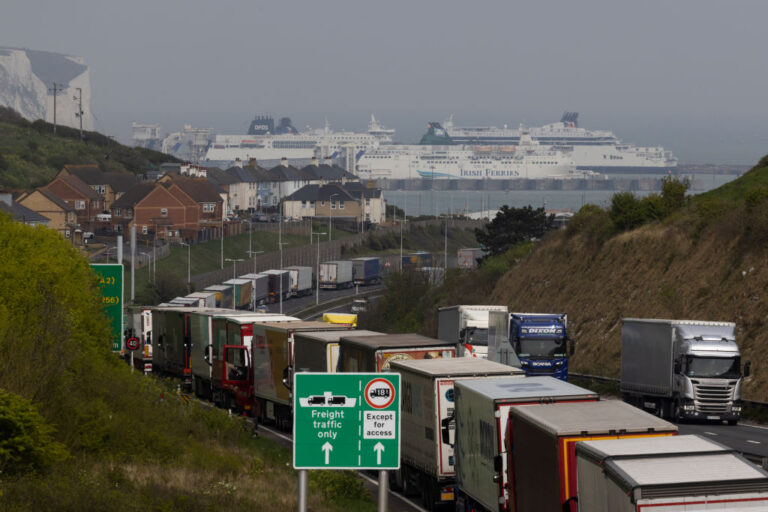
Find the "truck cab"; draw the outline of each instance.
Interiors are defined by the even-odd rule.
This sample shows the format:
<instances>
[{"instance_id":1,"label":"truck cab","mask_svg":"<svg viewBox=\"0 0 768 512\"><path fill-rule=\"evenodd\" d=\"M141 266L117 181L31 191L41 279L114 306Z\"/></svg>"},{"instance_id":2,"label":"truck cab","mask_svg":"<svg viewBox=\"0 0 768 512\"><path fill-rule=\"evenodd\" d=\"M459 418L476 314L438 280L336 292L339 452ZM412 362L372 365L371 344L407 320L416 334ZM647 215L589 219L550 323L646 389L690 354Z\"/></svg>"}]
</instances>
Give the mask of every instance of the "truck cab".
<instances>
[{"instance_id":1,"label":"truck cab","mask_svg":"<svg viewBox=\"0 0 768 512\"><path fill-rule=\"evenodd\" d=\"M528 376L549 375L565 381L568 381L568 357L574 353L574 342L567 335L567 314L510 313L510 329L509 340L520 361L521 366Z\"/></svg>"}]
</instances>

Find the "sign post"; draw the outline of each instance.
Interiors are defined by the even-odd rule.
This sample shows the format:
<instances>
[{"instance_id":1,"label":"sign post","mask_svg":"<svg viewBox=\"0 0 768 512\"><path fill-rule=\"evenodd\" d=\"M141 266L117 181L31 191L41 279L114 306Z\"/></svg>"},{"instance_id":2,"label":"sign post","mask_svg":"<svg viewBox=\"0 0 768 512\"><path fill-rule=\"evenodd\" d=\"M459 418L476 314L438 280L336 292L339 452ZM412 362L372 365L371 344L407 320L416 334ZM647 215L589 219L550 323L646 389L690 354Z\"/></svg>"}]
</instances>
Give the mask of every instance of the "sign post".
<instances>
[{"instance_id":1,"label":"sign post","mask_svg":"<svg viewBox=\"0 0 768 512\"><path fill-rule=\"evenodd\" d=\"M306 489L302 492L302 473L309 469L361 469L378 470L380 483L386 481L386 470L400 469L400 374L394 373L300 373L294 375L294 439L293 464L295 469L300 470L299 483L299 505L306 502ZM386 507L386 485L384 491L379 490L379 505Z\"/></svg>"},{"instance_id":2,"label":"sign post","mask_svg":"<svg viewBox=\"0 0 768 512\"><path fill-rule=\"evenodd\" d=\"M107 316L110 320L112 328L112 352L122 352L123 322L123 264L91 264L90 266L99 278L99 286L102 292L102 302Z\"/></svg>"}]
</instances>

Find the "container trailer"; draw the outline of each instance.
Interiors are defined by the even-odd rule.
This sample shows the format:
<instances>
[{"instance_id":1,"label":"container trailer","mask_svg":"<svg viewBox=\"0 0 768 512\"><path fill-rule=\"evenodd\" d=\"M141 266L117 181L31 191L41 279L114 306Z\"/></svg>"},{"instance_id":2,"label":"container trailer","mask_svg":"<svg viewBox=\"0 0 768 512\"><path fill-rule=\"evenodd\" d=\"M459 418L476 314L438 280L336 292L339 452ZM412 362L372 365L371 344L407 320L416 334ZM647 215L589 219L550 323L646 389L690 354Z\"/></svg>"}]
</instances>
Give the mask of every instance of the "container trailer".
<instances>
[{"instance_id":1,"label":"container trailer","mask_svg":"<svg viewBox=\"0 0 768 512\"><path fill-rule=\"evenodd\" d=\"M337 371L339 355L339 342L341 337L347 335L349 331L315 331L311 332L294 332L294 367L296 372L322 372L333 373ZM354 330L355 337L378 336L384 333L362 330Z\"/></svg>"},{"instance_id":2,"label":"container trailer","mask_svg":"<svg viewBox=\"0 0 768 512\"><path fill-rule=\"evenodd\" d=\"M399 360L391 361L390 370L401 374L402 411L401 424L402 433L401 450L401 467L394 475L395 487L403 490L406 495L421 494L426 508L430 510L439 505L454 505L455 493L454 435L455 431L454 415L455 411L454 386L456 382L480 378L484 380L525 376L522 370L482 359L451 358L449 359Z\"/></svg>"},{"instance_id":3,"label":"container trailer","mask_svg":"<svg viewBox=\"0 0 768 512\"><path fill-rule=\"evenodd\" d=\"M216 308L216 292L204 292L194 292L186 296L186 298L196 299L197 303L196 303L195 307L210 308Z\"/></svg>"},{"instance_id":4,"label":"container trailer","mask_svg":"<svg viewBox=\"0 0 768 512\"><path fill-rule=\"evenodd\" d=\"M576 442L578 502L580 510L595 512L645 512L658 511L667 512L706 511L768 511L768 473L719 443L694 435L683 436Z\"/></svg>"},{"instance_id":5,"label":"container trailer","mask_svg":"<svg viewBox=\"0 0 768 512\"><path fill-rule=\"evenodd\" d=\"M353 261L343 260L325 262L320 264L320 288L327 289L333 289L348 288L353 286Z\"/></svg>"},{"instance_id":6,"label":"container trailer","mask_svg":"<svg viewBox=\"0 0 768 512\"><path fill-rule=\"evenodd\" d=\"M500 312L507 313L507 306L497 305L457 305L455 306L442 307L438 309L438 338L456 344L459 356L488 358L489 325L489 312Z\"/></svg>"},{"instance_id":7,"label":"container trailer","mask_svg":"<svg viewBox=\"0 0 768 512\"><path fill-rule=\"evenodd\" d=\"M269 302L274 303L279 302L281 294L284 301L290 297L290 276L288 270L268 270L261 273L268 276L269 296Z\"/></svg>"},{"instance_id":8,"label":"container trailer","mask_svg":"<svg viewBox=\"0 0 768 512\"><path fill-rule=\"evenodd\" d=\"M352 259L353 265L354 284L365 286L381 283L380 266L380 259L377 257L361 257Z\"/></svg>"},{"instance_id":9,"label":"container trailer","mask_svg":"<svg viewBox=\"0 0 768 512\"><path fill-rule=\"evenodd\" d=\"M510 410L527 404L595 401L599 399L596 393L551 377L484 379L457 381L454 388L456 411L456 433L455 450L457 490L457 510L485 510L489 511L508 510L507 465L505 442Z\"/></svg>"},{"instance_id":10,"label":"container trailer","mask_svg":"<svg viewBox=\"0 0 768 512\"><path fill-rule=\"evenodd\" d=\"M481 248L464 248L458 250L457 258L458 268L464 270L471 270L476 269L479 265L478 260L482 259L487 253L487 251Z\"/></svg>"},{"instance_id":11,"label":"container trailer","mask_svg":"<svg viewBox=\"0 0 768 512\"><path fill-rule=\"evenodd\" d=\"M233 290L231 286L220 285L212 285L207 287L202 291L208 291L216 293L216 308L231 308L232 302L232 296Z\"/></svg>"},{"instance_id":12,"label":"container trailer","mask_svg":"<svg viewBox=\"0 0 768 512\"><path fill-rule=\"evenodd\" d=\"M289 280L290 294L296 297L308 295L312 293L313 289L314 275L313 268L308 266L292 266L285 268L289 273Z\"/></svg>"},{"instance_id":13,"label":"container trailer","mask_svg":"<svg viewBox=\"0 0 768 512\"><path fill-rule=\"evenodd\" d=\"M456 357L456 346L444 341L415 334L384 334L379 336L359 337L352 333L348 336L343 336L340 341L339 371L346 372L378 372L390 370L390 361L398 360L450 358Z\"/></svg>"},{"instance_id":14,"label":"container trailer","mask_svg":"<svg viewBox=\"0 0 768 512\"><path fill-rule=\"evenodd\" d=\"M252 297L252 281L249 279L234 278L223 282L222 285L232 287L233 303L226 306L232 308L241 310L250 308Z\"/></svg>"},{"instance_id":15,"label":"container trailer","mask_svg":"<svg viewBox=\"0 0 768 512\"><path fill-rule=\"evenodd\" d=\"M255 273L249 273L238 277L241 279L249 279L252 283L251 306L250 310L255 310L256 306L263 305L269 301L269 276L265 274Z\"/></svg>"}]
</instances>

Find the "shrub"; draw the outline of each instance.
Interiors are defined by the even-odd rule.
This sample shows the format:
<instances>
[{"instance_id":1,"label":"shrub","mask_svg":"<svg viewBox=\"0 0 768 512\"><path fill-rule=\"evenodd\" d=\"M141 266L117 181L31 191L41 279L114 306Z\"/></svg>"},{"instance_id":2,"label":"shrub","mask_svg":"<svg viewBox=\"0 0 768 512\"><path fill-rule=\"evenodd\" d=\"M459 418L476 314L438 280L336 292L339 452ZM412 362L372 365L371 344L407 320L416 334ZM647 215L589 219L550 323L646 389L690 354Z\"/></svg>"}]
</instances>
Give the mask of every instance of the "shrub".
<instances>
[{"instance_id":1,"label":"shrub","mask_svg":"<svg viewBox=\"0 0 768 512\"><path fill-rule=\"evenodd\" d=\"M340 499L364 499L368 498L368 493L362 482L357 476L354 471L310 471L308 480L309 488L313 491L321 493L328 501L337 501Z\"/></svg>"},{"instance_id":2,"label":"shrub","mask_svg":"<svg viewBox=\"0 0 768 512\"><path fill-rule=\"evenodd\" d=\"M66 448L61 444L55 441L53 437L54 430L52 426L48 425L33 404L29 401L13 393L7 393L0 390L0 474L17 474L46 469L55 463L64 460L68 455Z\"/></svg>"},{"instance_id":3,"label":"shrub","mask_svg":"<svg viewBox=\"0 0 768 512\"><path fill-rule=\"evenodd\" d=\"M631 192L622 192L615 194L612 198L611 207L609 213L612 222L617 229L623 231L634 229L642 225L647 219L646 209L641 201Z\"/></svg>"}]
</instances>

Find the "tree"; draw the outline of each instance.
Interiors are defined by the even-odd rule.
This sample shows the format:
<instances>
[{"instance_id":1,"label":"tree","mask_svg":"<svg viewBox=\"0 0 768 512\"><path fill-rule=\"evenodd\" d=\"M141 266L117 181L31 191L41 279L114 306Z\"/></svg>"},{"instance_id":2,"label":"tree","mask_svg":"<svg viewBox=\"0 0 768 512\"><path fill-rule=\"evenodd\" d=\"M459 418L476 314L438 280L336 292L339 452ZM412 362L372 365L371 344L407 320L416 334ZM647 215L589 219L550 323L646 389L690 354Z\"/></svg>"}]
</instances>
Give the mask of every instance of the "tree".
<instances>
[{"instance_id":1,"label":"tree","mask_svg":"<svg viewBox=\"0 0 768 512\"><path fill-rule=\"evenodd\" d=\"M554 215L547 216L543 207L534 209L531 205L520 208L515 208L504 205L493 220L482 228L475 229L475 236L482 247L488 250L491 255L497 255L505 253L514 246L522 242L541 237L552 227Z\"/></svg>"}]
</instances>

